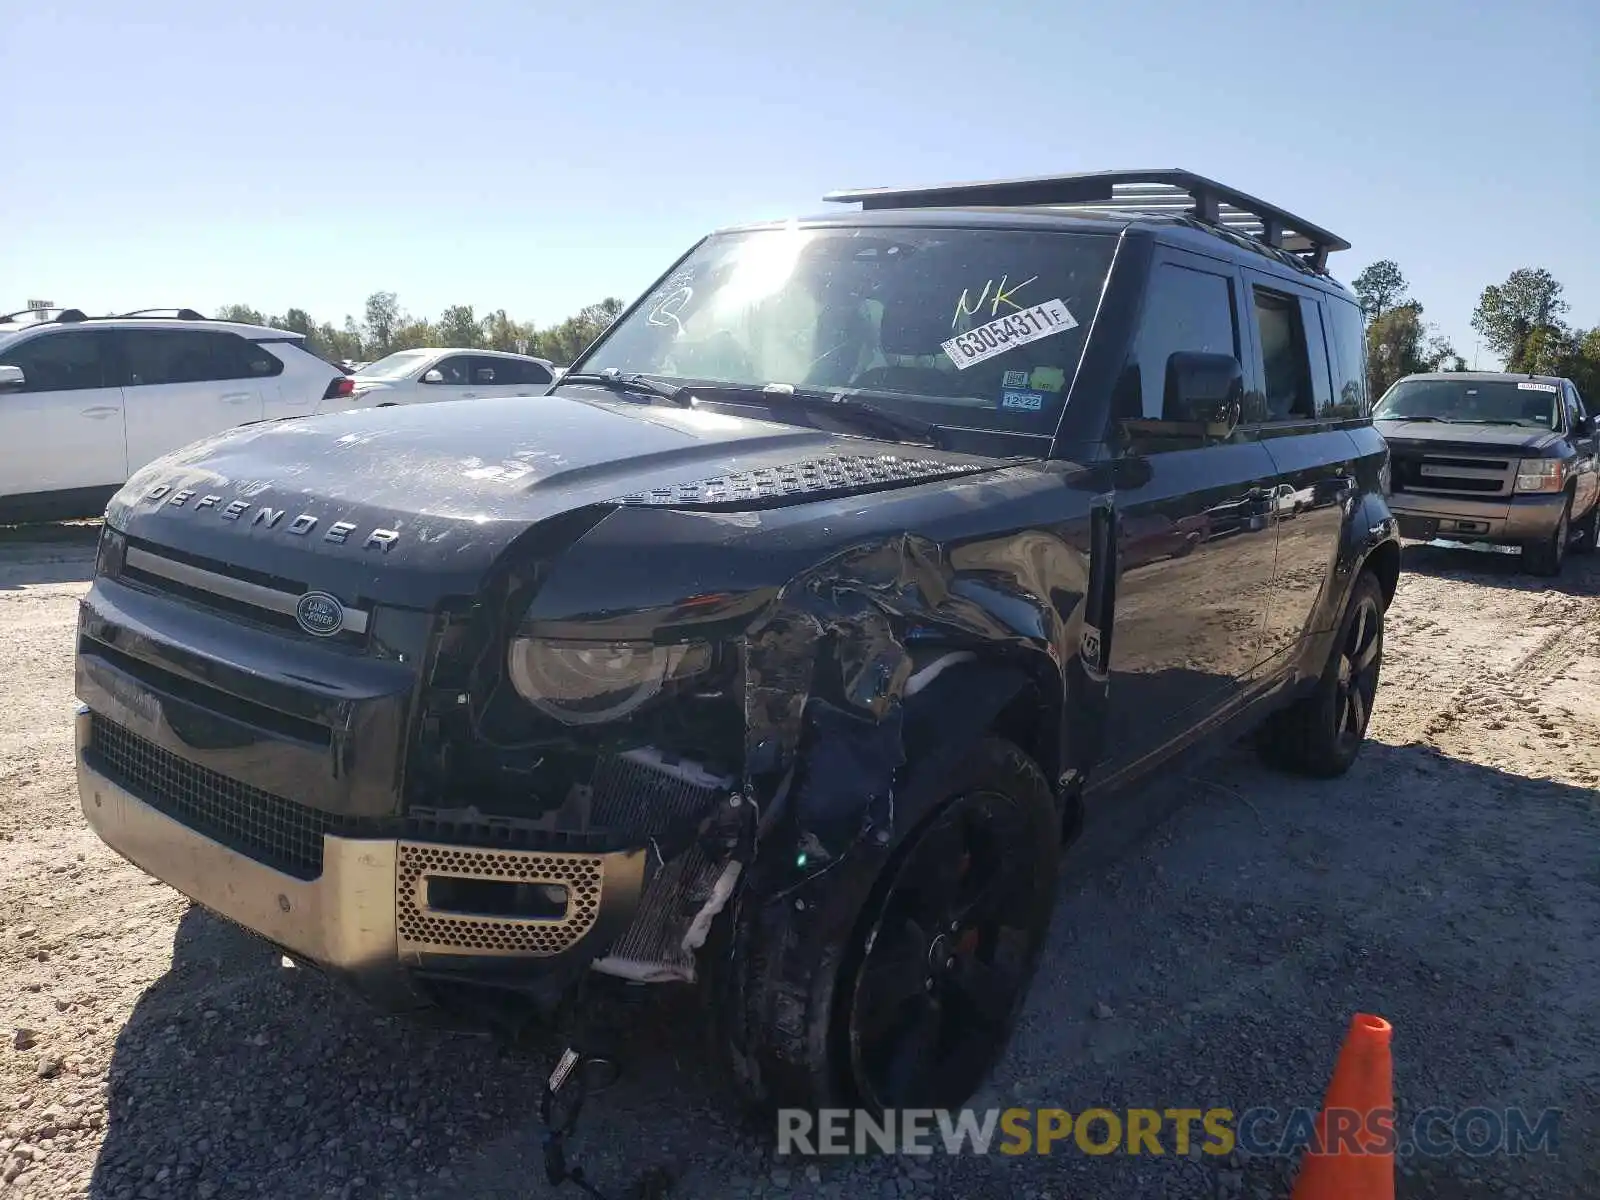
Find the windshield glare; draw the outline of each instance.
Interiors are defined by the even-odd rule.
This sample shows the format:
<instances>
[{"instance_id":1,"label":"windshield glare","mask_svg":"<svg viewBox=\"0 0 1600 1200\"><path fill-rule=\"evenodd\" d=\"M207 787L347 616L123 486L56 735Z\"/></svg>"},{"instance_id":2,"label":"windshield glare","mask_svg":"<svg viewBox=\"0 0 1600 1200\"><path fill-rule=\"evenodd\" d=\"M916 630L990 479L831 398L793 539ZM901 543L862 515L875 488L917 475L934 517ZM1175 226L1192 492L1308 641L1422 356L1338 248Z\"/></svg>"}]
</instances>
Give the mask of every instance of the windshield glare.
<instances>
[{"instance_id":1,"label":"windshield glare","mask_svg":"<svg viewBox=\"0 0 1600 1200\"><path fill-rule=\"evenodd\" d=\"M402 377L420 366L429 356L425 351L398 351L360 369L358 373L360 378L383 380L390 380Z\"/></svg>"},{"instance_id":2,"label":"windshield glare","mask_svg":"<svg viewBox=\"0 0 1600 1200\"><path fill-rule=\"evenodd\" d=\"M664 379L753 387L784 383L802 391L859 391L881 406L905 409L926 420L1038 433L1054 431L1113 254L1114 238L1097 234L874 227L803 229L792 225L779 229L714 236L700 246L611 331L579 370L636 372Z\"/></svg>"},{"instance_id":3,"label":"windshield glare","mask_svg":"<svg viewBox=\"0 0 1600 1200\"><path fill-rule=\"evenodd\" d=\"M1401 380L1382 399L1372 412L1375 419L1396 420L1427 418L1466 423L1508 424L1549 429L1559 428L1559 397L1556 385L1532 380Z\"/></svg>"}]
</instances>

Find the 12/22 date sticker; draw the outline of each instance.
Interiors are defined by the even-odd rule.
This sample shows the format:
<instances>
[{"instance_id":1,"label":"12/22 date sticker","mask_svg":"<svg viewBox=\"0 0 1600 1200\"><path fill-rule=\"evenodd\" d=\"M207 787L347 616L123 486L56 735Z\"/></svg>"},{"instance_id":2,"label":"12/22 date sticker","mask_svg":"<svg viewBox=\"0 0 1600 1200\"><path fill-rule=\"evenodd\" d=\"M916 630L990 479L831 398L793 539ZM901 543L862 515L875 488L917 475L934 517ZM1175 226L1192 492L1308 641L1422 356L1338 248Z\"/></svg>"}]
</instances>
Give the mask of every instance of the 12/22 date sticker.
<instances>
[{"instance_id":1,"label":"12/22 date sticker","mask_svg":"<svg viewBox=\"0 0 1600 1200\"><path fill-rule=\"evenodd\" d=\"M1008 388L1002 392L1000 407L1005 410L1035 412L1042 410L1045 398L1045 393L1034 390Z\"/></svg>"},{"instance_id":2,"label":"12/22 date sticker","mask_svg":"<svg viewBox=\"0 0 1600 1200\"><path fill-rule=\"evenodd\" d=\"M1053 299L987 323L942 343L942 349L958 369L966 369L1013 348L1077 328L1078 323L1061 299Z\"/></svg>"}]
</instances>

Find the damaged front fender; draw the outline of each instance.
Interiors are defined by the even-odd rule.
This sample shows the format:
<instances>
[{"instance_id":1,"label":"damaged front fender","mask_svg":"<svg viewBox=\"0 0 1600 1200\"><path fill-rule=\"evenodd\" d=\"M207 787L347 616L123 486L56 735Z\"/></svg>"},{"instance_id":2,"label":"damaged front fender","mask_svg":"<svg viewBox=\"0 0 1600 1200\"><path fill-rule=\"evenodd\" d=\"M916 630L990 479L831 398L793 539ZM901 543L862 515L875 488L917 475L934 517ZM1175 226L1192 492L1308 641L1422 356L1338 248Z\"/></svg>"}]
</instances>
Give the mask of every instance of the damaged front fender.
<instances>
[{"instance_id":1,"label":"damaged front fender","mask_svg":"<svg viewBox=\"0 0 1600 1200\"><path fill-rule=\"evenodd\" d=\"M885 854L908 819L907 784L915 769L1003 722L1002 728L1054 779L1084 768L1099 748L1063 725L1069 695L1075 720L1088 730L1105 701L1103 680L1081 658L1090 575L1090 512L1101 490L1094 470L1055 462L1027 464L878 494L746 511L679 502L621 506L576 541L548 569L527 609L527 627L597 637L716 638L736 656L743 760L737 767L743 792L761 811L756 856L766 861L741 886L775 892L793 889L852 853ZM977 703L971 689L978 677L994 695Z\"/></svg>"}]
</instances>

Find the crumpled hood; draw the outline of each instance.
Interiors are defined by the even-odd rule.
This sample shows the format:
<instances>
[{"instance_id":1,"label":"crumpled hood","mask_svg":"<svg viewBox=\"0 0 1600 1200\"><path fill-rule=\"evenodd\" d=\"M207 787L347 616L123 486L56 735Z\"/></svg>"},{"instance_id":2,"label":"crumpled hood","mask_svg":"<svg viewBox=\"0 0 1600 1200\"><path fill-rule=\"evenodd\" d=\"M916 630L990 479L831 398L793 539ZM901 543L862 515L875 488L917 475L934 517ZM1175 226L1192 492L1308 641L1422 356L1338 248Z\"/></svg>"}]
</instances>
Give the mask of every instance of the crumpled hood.
<instances>
[{"instance_id":1,"label":"crumpled hood","mask_svg":"<svg viewBox=\"0 0 1600 1200\"><path fill-rule=\"evenodd\" d=\"M570 387L559 394L380 408L245 426L179 450L139 470L108 506L107 523L134 539L357 599L430 607L439 597L472 595L501 552L532 525L564 513L610 502L694 504L777 496L795 501L964 474L1001 465L1001 460L882 442L719 413L633 402L592 388Z\"/></svg>"},{"instance_id":2,"label":"crumpled hood","mask_svg":"<svg viewBox=\"0 0 1600 1200\"><path fill-rule=\"evenodd\" d=\"M1378 419L1373 424L1392 447L1416 447L1432 452L1455 448L1464 453L1504 453L1521 450L1537 453L1560 442L1561 434L1550 430L1506 425L1477 425L1458 423Z\"/></svg>"}]
</instances>

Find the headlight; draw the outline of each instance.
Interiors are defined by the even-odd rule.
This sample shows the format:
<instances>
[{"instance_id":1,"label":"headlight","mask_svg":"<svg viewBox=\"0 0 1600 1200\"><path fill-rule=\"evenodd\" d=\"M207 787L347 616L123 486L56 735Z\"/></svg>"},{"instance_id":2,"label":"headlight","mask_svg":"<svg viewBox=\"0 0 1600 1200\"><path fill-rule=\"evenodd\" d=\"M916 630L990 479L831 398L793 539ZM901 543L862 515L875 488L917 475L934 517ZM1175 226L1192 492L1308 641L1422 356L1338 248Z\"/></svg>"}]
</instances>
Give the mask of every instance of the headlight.
<instances>
[{"instance_id":1,"label":"headlight","mask_svg":"<svg viewBox=\"0 0 1600 1200\"><path fill-rule=\"evenodd\" d=\"M1558 459L1524 459L1519 462L1515 486L1515 492L1545 492L1556 493L1562 491L1564 484L1564 464Z\"/></svg>"},{"instance_id":2,"label":"headlight","mask_svg":"<svg viewBox=\"0 0 1600 1200\"><path fill-rule=\"evenodd\" d=\"M574 725L598 724L626 717L662 692L669 684L703 673L712 663L711 645L702 641L663 646L645 642L556 641L539 638L515 638L510 645L508 664L510 677L517 691L540 711L564 723Z\"/></svg>"}]
</instances>

